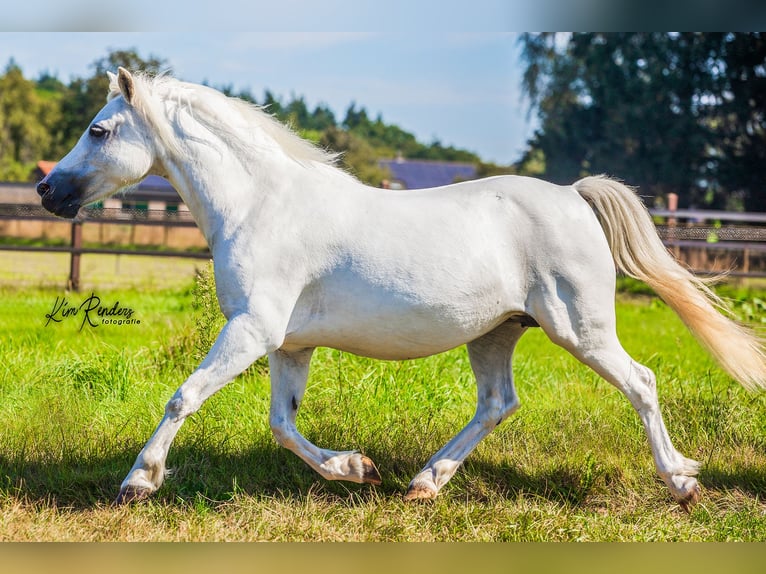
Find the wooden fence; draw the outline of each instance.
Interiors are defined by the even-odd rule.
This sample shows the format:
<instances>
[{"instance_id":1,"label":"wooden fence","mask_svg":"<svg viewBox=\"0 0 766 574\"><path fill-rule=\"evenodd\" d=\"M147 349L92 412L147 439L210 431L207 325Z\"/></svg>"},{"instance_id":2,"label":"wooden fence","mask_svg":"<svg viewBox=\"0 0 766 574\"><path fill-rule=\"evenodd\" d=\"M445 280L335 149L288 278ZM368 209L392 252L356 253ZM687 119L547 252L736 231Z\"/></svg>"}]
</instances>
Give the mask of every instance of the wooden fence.
<instances>
[{"instance_id":1,"label":"wooden fence","mask_svg":"<svg viewBox=\"0 0 766 574\"><path fill-rule=\"evenodd\" d=\"M83 209L71 223L70 244L61 246L49 245L30 245L0 244L0 251L53 252L70 253L70 267L67 288L76 291L80 289L80 261L83 254L137 255L207 259L211 258L210 250L168 249L148 249L116 247L83 247L83 226L91 224L125 225L136 226L159 226L165 229L176 227L196 228L196 224L188 211L183 209L172 211L159 209L145 210L106 207ZM59 223L66 221L52 215L40 206L7 204L0 206L0 221L43 221Z\"/></svg>"},{"instance_id":2,"label":"wooden fence","mask_svg":"<svg viewBox=\"0 0 766 574\"><path fill-rule=\"evenodd\" d=\"M665 210L655 209L650 210L655 219L658 232L666 246L691 269L698 273L713 273L726 272L734 276L757 277L766 277L766 213L751 213L703 210Z\"/></svg>"},{"instance_id":3,"label":"wooden fence","mask_svg":"<svg viewBox=\"0 0 766 574\"><path fill-rule=\"evenodd\" d=\"M766 213L747 213L701 210L650 210L661 238L667 247L696 273L713 273L725 271L734 276L766 277ZM182 205L177 210L153 209L140 210L113 207L83 209L76 219L72 220L69 246L0 244L0 250L36 252L64 252L70 254L70 267L67 288L77 291L80 286L80 262L82 255L94 253L106 254L187 257L203 259L212 258L208 250L170 249L141 249L114 247L83 247L83 226L93 224L143 226L160 226L165 229L176 227L197 227L190 214ZM54 217L40 206L13 204L0 205L0 221L43 221L60 223L65 220Z\"/></svg>"}]
</instances>

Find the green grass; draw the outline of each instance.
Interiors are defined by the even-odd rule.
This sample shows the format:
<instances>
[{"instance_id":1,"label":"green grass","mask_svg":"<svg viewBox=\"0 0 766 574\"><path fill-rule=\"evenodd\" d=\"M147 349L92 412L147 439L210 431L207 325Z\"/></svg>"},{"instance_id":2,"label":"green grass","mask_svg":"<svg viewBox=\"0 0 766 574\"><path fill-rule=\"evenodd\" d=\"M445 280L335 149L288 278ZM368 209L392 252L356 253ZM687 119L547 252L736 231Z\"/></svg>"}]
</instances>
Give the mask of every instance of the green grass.
<instances>
[{"instance_id":1,"label":"green grass","mask_svg":"<svg viewBox=\"0 0 766 574\"><path fill-rule=\"evenodd\" d=\"M297 425L310 441L330 449L358 449L376 461L384 482L376 487L323 480L290 452L277 446L268 427L268 365L260 360L186 421L167 459L173 473L150 502L119 508L110 505L125 474L162 415L165 403L199 360L221 322L208 285L196 288L97 291L102 300L132 306L141 324L80 329L75 321L45 326L45 316L61 290L3 288L0 292L0 331L4 333L0 387L0 540L335 540L390 541L763 540L766 536L766 507L760 497L766 490L766 403L763 396L747 394L719 370L665 305L644 295L619 298L619 333L629 353L656 371L663 416L678 449L702 462L702 502L688 516L679 509L655 473L641 421L623 396L533 329L519 342L514 370L523 407L482 442L435 501L411 504L401 500L410 480L432 455L471 418L475 405L475 388L464 348L414 362L380 362L326 349L318 349Z\"/></svg>"}]
</instances>

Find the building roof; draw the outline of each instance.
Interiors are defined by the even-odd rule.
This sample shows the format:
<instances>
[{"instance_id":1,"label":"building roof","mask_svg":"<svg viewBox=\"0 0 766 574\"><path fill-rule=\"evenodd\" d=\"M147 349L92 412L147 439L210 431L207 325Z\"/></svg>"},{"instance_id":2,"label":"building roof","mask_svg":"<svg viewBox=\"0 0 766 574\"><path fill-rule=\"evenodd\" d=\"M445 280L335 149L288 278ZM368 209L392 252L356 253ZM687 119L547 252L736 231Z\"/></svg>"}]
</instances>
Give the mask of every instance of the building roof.
<instances>
[{"instance_id":1,"label":"building roof","mask_svg":"<svg viewBox=\"0 0 766 574\"><path fill-rule=\"evenodd\" d=\"M37 167L44 177L50 172L57 163L53 161L46 161L42 160L37 162Z\"/></svg>"},{"instance_id":2,"label":"building roof","mask_svg":"<svg viewBox=\"0 0 766 574\"><path fill-rule=\"evenodd\" d=\"M379 160L379 165L390 171L392 179L406 189L418 189L448 185L460 181L475 179L477 175L477 169L474 164L423 160L410 160L399 158Z\"/></svg>"},{"instance_id":3,"label":"building roof","mask_svg":"<svg viewBox=\"0 0 766 574\"><path fill-rule=\"evenodd\" d=\"M154 175L148 175L136 188L123 197L135 201L144 201L155 200L175 202L181 202L181 199L169 181L162 177Z\"/></svg>"}]
</instances>

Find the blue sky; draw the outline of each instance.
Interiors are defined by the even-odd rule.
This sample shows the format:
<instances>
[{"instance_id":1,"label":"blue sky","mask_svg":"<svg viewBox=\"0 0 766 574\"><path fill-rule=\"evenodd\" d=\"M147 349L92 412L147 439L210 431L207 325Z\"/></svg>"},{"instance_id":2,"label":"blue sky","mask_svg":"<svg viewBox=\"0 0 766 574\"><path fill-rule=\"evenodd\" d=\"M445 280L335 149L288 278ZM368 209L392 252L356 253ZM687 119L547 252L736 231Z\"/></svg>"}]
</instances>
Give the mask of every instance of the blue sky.
<instances>
[{"instance_id":1,"label":"blue sky","mask_svg":"<svg viewBox=\"0 0 766 574\"><path fill-rule=\"evenodd\" d=\"M535 125L520 91L521 63L518 58L517 34L499 31L470 31L492 23L499 27L506 11L499 2L494 10L484 11L482 18L499 17L490 21L461 21L463 31L442 30L437 32L407 30L406 22L394 32L289 32L192 30L156 32L0 32L0 66L4 67L12 57L29 79L47 70L66 82L75 76L87 77L93 73L90 65L113 49L135 48L143 58L154 54L168 61L175 76L193 82L207 82L214 86L232 85L237 90L248 89L259 99L267 88L280 97L303 96L309 105L327 104L341 121L352 102L414 134L425 144L437 139L443 144L471 150L486 160L506 165L518 159ZM281 14L287 14L295 0L282 1ZM384 5L389 19L398 2ZM457 3L443 0L440 5L445 11ZM268 21L268 12L262 20L249 20L250 24ZM329 6L346 0L328 0Z\"/></svg>"}]
</instances>

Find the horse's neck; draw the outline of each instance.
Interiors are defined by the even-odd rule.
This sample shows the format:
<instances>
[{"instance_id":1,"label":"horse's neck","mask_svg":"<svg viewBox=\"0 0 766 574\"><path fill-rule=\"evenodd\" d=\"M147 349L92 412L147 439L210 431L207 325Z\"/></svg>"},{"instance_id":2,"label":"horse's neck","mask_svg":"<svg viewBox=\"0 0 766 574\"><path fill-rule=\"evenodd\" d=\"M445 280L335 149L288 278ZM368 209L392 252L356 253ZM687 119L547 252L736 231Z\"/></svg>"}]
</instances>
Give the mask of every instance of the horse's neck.
<instances>
[{"instance_id":1,"label":"horse's neck","mask_svg":"<svg viewBox=\"0 0 766 574\"><path fill-rule=\"evenodd\" d=\"M243 203L242 189L248 185L244 170L238 162L228 161L219 154L211 153L210 149L191 149L198 146L186 146L188 155L181 159L168 161L165 167L167 176L188 208L199 228L212 249L214 239L236 214L247 210L248 206Z\"/></svg>"},{"instance_id":2,"label":"horse's neck","mask_svg":"<svg viewBox=\"0 0 766 574\"><path fill-rule=\"evenodd\" d=\"M272 213L277 205L296 201L294 194L299 194L301 202L308 201L311 195L322 192L308 182L310 170L305 170L294 164L294 160L267 154L266 158L254 157L247 169L232 155L221 154L217 148L192 144L189 149L188 160L176 161L167 166L168 177L189 209L212 250L221 238L230 238L232 234L254 229L257 225L255 220L266 215L264 208L269 205L268 213ZM242 225L244 218L251 219L250 225Z\"/></svg>"}]
</instances>

